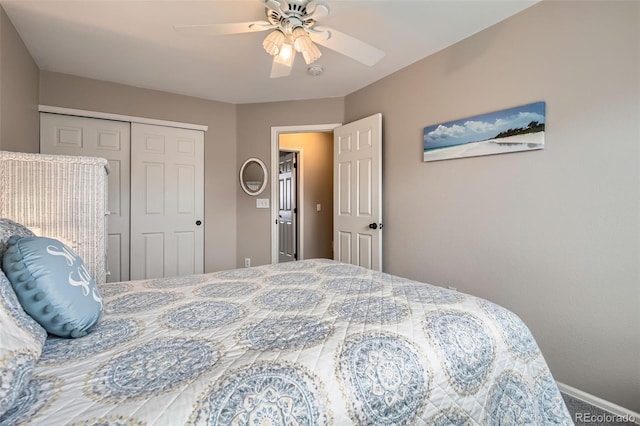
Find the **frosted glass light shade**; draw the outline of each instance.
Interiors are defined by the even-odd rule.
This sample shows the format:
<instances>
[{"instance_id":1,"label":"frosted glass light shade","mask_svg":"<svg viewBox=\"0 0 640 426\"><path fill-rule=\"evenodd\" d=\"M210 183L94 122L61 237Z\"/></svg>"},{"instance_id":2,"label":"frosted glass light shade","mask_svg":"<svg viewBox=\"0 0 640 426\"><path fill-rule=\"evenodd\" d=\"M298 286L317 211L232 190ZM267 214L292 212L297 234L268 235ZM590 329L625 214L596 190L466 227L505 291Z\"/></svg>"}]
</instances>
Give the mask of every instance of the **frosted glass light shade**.
<instances>
[{"instance_id":1,"label":"frosted glass light shade","mask_svg":"<svg viewBox=\"0 0 640 426\"><path fill-rule=\"evenodd\" d=\"M282 47L278 55L274 59L275 62L285 65L290 66L292 65L295 57L295 53L293 45L287 42L282 45Z\"/></svg>"},{"instance_id":2,"label":"frosted glass light shade","mask_svg":"<svg viewBox=\"0 0 640 426\"><path fill-rule=\"evenodd\" d=\"M307 65L312 63L317 60L321 56L321 52L316 45L312 42L308 36L307 37L308 42L308 47L305 48L302 53L305 61Z\"/></svg>"},{"instance_id":3,"label":"frosted glass light shade","mask_svg":"<svg viewBox=\"0 0 640 426\"><path fill-rule=\"evenodd\" d=\"M300 27L296 27L292 32L291 36L294 42L295 49L299 52L303 52L303 47L302 40L304 37L308 37L307 31L304 28Z\"/></svg>"},{"instance_id":4,"label":"frosted glass light shade","mask_svg":"<svg viewBox=\"0 0 640 426\"><path fill-rule=\"evenodd\" d=\"M282 47L285 41L285 36L283 32L279 30L275 30L270 33L266 37L263 42L263 47L270 55L275 56L279 54Z\"/></svg>"},{"instance_id":5,"label":"frosted glass light shade","mask_svg":"<svg viewBox=\"0 0 640 426\"><path fill-rule=\"evenodd\" d=\"M310 64L316 60L322 55L320 51L310 38L306 30L305 31L302 27L298 27L293 30L292 35L292 39L294 40L294 44L297 51L302 53L306 64Z\"/></svg>"}]
</instances>

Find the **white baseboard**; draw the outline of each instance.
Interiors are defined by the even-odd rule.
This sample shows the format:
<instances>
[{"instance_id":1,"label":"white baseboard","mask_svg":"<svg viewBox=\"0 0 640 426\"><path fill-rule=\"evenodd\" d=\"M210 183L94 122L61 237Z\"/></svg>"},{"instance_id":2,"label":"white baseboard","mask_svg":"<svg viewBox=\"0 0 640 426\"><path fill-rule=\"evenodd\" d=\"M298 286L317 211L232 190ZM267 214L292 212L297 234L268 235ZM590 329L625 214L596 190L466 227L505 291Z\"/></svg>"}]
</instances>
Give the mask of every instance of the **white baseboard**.
<instances>
[{"instance_id":1,"label":"white baseboard","mask_svg":"<svg viewBox=\"0 0 640 426\"><path fill-rule=\"evenodd\" d=\"M556 382L560 391L570 396L606 411L622 418L628 419L640 425L640 414L595 396L560 382Z\"/></svg>"}]
</instances>

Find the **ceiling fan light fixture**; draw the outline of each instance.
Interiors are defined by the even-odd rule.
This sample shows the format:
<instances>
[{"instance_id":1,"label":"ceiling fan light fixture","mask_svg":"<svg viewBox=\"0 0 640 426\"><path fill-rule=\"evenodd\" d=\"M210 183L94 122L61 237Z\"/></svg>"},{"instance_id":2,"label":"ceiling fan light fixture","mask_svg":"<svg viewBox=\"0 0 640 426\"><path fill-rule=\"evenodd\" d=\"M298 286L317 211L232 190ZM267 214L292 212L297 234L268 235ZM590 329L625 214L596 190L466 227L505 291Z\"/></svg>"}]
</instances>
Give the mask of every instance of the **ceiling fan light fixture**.
<instances>
[{"instance_id":1,"label":"ceiling fan light fixture","mask_svg":"<svg viewBox=\"0 0 640 426\"><path fill-rule=\"evenodd\" d=\"M302 52L305 61L307 65L308 65L319 59L322 54L316 45L309 39L309 43Z\"/></svg>"},{"instance_id":2,"label":"ceiling fan light fixture","mask_svg":"<svg viewBox=\"0 0 640 426\"><path fill-rule=\"evenodd\" d=\"M305 38L309 39L309 36L307 32L304 28L300 27L295 27L297 28L293 29L291 37L294 42L295 47L298 52L302 52L303 50L303 43Z\"/></svg>"},{"instance_id":3,"label":"ceiling fan light fixture","mask_svg":"<svg viewBox=\"0 0 640 426\"><path fill-rule=\"evenodd\" d=\"M261 43L266 52L272 56L271 78L290 76L297 52L301 53L308 67L322 56L319 46L353 59L367 66L374 66L385 56L385 52L354 37L332 28L319 25L319 19L329 15L329 7L320 0L257 0L264 6L266 19L248 22L184 25L173 26L177 30L185 30L189 33L195 34L199 33L215 35L236 34L269 31Z\"/></svg>"},{"instance_id":4,"label":"ceiling fan light fixture","mask_svg":"<svg viewBox=\"0 0 640 426\"><path fill-rule=\"evenodd\" d=\"M286 38L283 32L277 29L267 35L263 42L263 47L270 55L275 56L281 53L281 50L285 42Z\"/></svg>"},{"instance_id":5,"label":"ceiling fan light fixture","mask_svg":"<svg viewBox=\"0 0 640 426\"><path fill-rule=\"evenodd\" d=\"M308 32L302 27L296 27L292 33L292 37L296 51L302 53L305 61L307 65L311 64L321 56L321 53L317 46L315 45L309 36Z\"/></svg>"},{"instance_id":6,"label":"ceiling fan light fixture","mask_svg":"<svg viewBox=\"0 0 640 426\"><path fill-rule=\"evenodd\" d=\"M293 63L295 56L294 46L288 40L282 46L278 55L274 57L274 61L280 64L285 65L291 67Z\"/></svg>"}]
</instances>

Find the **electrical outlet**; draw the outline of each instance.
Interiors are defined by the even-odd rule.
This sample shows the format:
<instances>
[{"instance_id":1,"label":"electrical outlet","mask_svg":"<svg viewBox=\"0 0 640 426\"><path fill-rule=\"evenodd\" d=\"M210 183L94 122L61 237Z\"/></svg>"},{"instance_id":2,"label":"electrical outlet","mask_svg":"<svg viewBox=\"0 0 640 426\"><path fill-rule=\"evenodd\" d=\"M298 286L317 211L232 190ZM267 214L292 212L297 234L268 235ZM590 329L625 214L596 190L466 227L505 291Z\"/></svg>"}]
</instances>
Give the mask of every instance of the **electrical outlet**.
<instances>
[{"instance_id":1,"label":"electrical outlet","mask_svg":"<svg viewBox=\"0 0 640 426\"><path fill-rule=\"evenodd\" d=\"M245 258L244 261L244 266L247 268L251 266L251 259L249 258Z\"/></svg>"}]
</instances>

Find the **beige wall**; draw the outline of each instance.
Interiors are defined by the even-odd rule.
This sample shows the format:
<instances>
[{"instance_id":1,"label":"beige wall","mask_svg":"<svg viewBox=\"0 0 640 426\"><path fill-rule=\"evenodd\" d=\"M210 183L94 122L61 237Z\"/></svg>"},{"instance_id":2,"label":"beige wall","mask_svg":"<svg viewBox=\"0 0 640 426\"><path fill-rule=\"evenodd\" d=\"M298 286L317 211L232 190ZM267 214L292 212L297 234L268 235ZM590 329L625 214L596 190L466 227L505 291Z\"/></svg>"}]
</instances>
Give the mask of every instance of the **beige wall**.
<instances>
[{"instance_id":1,"label":"beige wall","mask_svg":"<svg viewBox=\"0 0 640 426\"><path fill-rule=\"evenodd\" d=\"M39 152L39 126L38 103L39 70L4 10L0 6L0 149L10 151Z\"/></svg>"},{"instance_id":2,"label":"beige wall","mask_svg":"<svg viewBox=\"0 0 640 426\"><path fill-rule=\"evenodd\" d=\"M318 258L333 258L332 240L333 228L333 132L317 132L315 133L291 133L280 135L279 142L280 149L300 151L301 168L299 168L302 179L304 197L304 202L301 207L304 218L304 240L303 253L305 259ZM317 211L317 204L321 204L321 211Z\"/></svg>"},{"instance_id":3,"label":"beige wall","mask_svg":"<svg viewBox=\"0 0 640 426\"><path fill-rule=\"evenodd\" d=\"M236 215L236 109L235 105L134 87L62 74L42 71L40 83L40 104L47 105L136 116L205 125L210 126L205 135L205 271L213 271L235 267Z\"/></svg>"},{"instance_id":4,"label":"beige wall","mask_svg":"<svg viewBox=\"0 0 640 426\"><path fill-rule=\"evenodd\" d=\"M344 98L326 98L313 100L237 105L237 129L238 145L236 170L238 170L243 162L250 157L260 158L269 167L269 188L257 197L261 198L270 198L270 187L274 175L271 169L271 127L294 126L342 123L344 115ZM256 198L245 194L236 183L237 199L237 257L236 264L239 268L244 265L244 258L252 258L252 265L257 265L270 263L271 227L270 209L256 209Z\"/></svg>"},{"instance_id":5,"label":"beige wall","mask_svg":"<svg viewBox=\"0 0 640 426\"><path fill-rule=\"evenodd\" d=\"M346 122L381 111L384 118L384 270L436 284L456 286L459 290L488 298L515 311L530 325L557 380L640 413L640 103L640 2L555 2L545 1L520 14L346 97ZM542 151L422 163L422 131L425 126L542 100L546 102L546 147Z\"/></svg>"}]
</instances>

